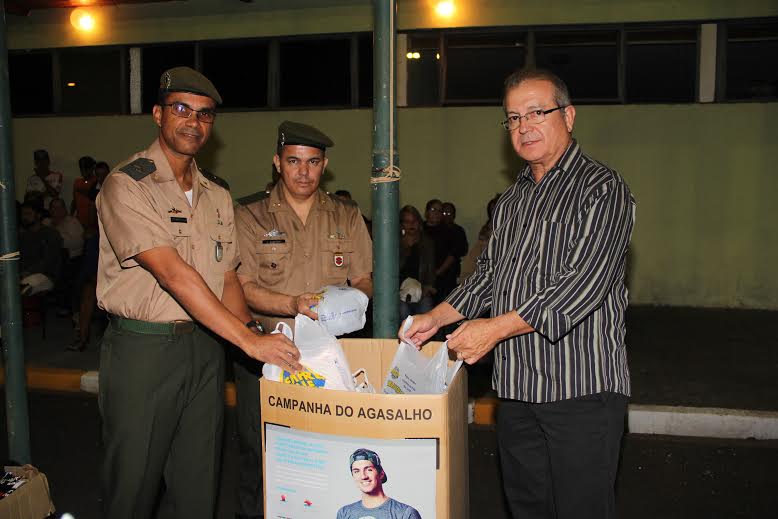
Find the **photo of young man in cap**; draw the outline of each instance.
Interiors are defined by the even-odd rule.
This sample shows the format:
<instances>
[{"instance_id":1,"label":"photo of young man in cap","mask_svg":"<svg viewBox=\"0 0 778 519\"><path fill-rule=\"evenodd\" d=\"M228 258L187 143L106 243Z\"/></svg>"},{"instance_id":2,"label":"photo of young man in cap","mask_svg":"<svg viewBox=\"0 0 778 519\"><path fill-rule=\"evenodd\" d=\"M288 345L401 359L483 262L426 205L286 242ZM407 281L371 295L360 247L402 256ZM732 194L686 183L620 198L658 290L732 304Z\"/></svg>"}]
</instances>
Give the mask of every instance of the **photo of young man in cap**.
<instances>
[{"instance_id":1,"label":"photo of young man in cap","mask_svg":"<svg viewBox=\"0 0 778 519\"><path fill-rule=\"evenodd\" d=\"M371 450L359 448L352 453L349 459L349 466L352 477L362 495L360 500L342 507L338 510L337 519L421 519L419 512L411 506L400 502L386 495L383 488L388 478L377 453Z\"/></svg>"}]
</instances>

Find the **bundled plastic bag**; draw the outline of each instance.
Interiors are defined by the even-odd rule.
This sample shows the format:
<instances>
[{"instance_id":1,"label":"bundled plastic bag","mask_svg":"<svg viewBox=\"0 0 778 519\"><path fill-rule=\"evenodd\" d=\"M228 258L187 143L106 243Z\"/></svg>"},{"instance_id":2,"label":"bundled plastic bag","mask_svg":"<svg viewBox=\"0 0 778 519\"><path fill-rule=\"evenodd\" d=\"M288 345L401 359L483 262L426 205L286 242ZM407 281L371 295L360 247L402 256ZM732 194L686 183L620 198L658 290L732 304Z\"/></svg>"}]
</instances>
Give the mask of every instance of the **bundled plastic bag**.
<instances>
[{"instance_id":1,"label":"bundled plastic bag","mask_svg":"<svg viewBox=\"0 0 778 519\"><path fill-rule=\"evenodd\" d=\"M456 373L463 363L460 359L449 367L448 346L446 341L432 358L426 357L405 339L403 334L403 341L399 345L391 366L383 385L382 392L386 394L434 394L446 392ZM412 315L403 324L403 332L408 329L412 321Z\"/></svg>"},{"instance_id":2,"label":"bundled plastic bag","mask_svg":"<svg viewBox=\"0 0 778 519\"><path fill-rule=\"evenodd\" d=\"M338 336L362 329L366 321L365 315L369 300L366 294L359 290L348 286L327 286L322 289L321 299L318 304L312 309L318 313L318 320L321 324L331 335Z\"/></svg>"},{"instance_id":3,"label":"bundled plastic bag","mask_svg":"<svg viewBox=\"0 0 778 519\"><path fill-rule=\"evenodd\" d=\"M266 363L263 367L262 374L266 379L289 384L328 389L355 391L354 381L342 348L336 338L328 333L319 323L299 313L295 319L294 342L301 354L300 362L304 369L294 374L283 368ZM284 333L288 338L293 339L290 327L284 323L279 323L273 333Z\"/></svg>"}]
</instances>

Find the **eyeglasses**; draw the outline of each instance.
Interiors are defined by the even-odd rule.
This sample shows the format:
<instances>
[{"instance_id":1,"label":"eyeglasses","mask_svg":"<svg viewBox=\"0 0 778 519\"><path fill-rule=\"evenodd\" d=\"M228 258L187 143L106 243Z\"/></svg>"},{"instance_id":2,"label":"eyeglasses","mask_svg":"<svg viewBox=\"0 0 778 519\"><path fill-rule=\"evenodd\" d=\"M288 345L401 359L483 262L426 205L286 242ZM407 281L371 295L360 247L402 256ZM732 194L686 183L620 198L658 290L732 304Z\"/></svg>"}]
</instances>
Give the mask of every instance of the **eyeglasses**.
<instances>
[{"instance_id":1,"label":"eyeglasses","mask_svg":"<svg viewBox=\"0 0 778 519\"><path fill-rule=\"evenodd\" d=\"M442 214L446 216L450 216L454 214L453 213L449 211L443 211Z\"/></svg>"},{"instance_id":2,"label":"eyeglasses","mask_svg":"<svg viewBox=\"0 0 778 519\"><path fill-rule=\"evenodd\" d=\"M560 106L547 110L539 109L531 111L523 115L519 114L510 114L505 120L500 123L503 128L510 131L514 130L520 127L522 118L526 120L528 124L533 125L539 124L545 121L547 114L566 108L568 105Z\"/></svg>"},{"instance_id":3,"label":"eyeglasses","mask_svg":"<svg viewBox=\"0 0 778 519\"><path fill-rule=\"evenodd\" d=\"M429 212L442 212L442 209L440 208L434 207L430 207L430 208L426 210Z\"/></svg>"},{"instance_id":4,"label":"eyeglasses","mask_svg":"<svg viewBox=\"0 0 778 519\"><path fill-rule=\"evenodd\" d=\"M164 104L161 106L166 106L171 108L171 112L175 115L182 118L188 119L192 113L196 113L197 120L204 123L213 123L217 114L211 110L203 110L197 111L186 104L181 102L175 102L168 104Z\"/></svg>"}]
</instances>

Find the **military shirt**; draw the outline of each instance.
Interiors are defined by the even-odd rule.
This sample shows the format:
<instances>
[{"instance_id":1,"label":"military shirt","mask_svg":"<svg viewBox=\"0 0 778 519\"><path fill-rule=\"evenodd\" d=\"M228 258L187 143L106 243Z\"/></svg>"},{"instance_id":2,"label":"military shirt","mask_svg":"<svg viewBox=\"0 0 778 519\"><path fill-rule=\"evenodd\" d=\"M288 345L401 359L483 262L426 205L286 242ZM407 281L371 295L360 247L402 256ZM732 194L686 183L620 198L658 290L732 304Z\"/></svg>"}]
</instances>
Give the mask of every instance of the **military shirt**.
<instances>
[{"instance_id":1,"label":"military shirt","mask_svg":"<svg viewBox=\"0 0 778 519\"><path fill-rule=\"evenodd\" d=\"M162 288L154 276L139 265L133 256L156 247L173 247L184 261L195 269L218 298L222 296L225 273L236 268L239 262L232 202L228 192L204 176L192 161L193 194L191 207L176 179L159 143L156 139L148 149L132 156L108 175L97 198L97 209L99 218L100 250L97 283L98 305L109 313L128 318L156 322L193 319L178 302Z\"/></svg>"},{"instance_id":2,"label":"military shirt","mask_svg":"<svg viewBox=\"0 0 778 519\"><path fill-rule=\"evenodd\" d=\"M268 197L239 208L236 213L236 223L239 246L242 253L238 274L255 279L259 286L282 294L293 295L316 291L325 285L343 285L349 280L368 275L372 272L372 243L358 206L333 198L320 189L315 195L316 199L304 224L286 201L279 183ZM254 313L266 328L273 328L280 319Z\"/></svg>"}]
</instances>

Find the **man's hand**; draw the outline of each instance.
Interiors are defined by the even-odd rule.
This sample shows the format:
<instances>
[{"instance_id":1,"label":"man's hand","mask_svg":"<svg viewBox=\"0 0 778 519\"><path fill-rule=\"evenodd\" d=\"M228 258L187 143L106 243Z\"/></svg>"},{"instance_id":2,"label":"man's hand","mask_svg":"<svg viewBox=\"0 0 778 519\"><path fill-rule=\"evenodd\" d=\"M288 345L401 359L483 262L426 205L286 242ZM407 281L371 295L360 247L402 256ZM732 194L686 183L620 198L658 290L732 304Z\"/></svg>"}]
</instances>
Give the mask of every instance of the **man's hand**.
<instances>
[{"instance_id":1,"label":"man's hand","mask_svg":"<svg viewBox=\"0 0 778 519\"><path fill-rule=\"evenodd\" d=\"M461 314L448 303L443 302L427 313L413 316L413 321L408 330L403 331L403 322L397 336L402 340L410 343L420 349L423 343L430 339L441 327L458 321L465 318Z\"/></svg>"},{"instance_id":2,"label":"man's hand","mask_svg":"<svg viewBox=\"0 0 778 519\"><path fill-rule=\"evenodd\" d=\"M407 330L403 330L405 322L401 323L401 327L398 331L398 338L404 342L408 342L414 345L418 349L433 336L439 329L441 325L437 321L430 313L414 315L413 320L410 326Z\"/></svg>"},{"instance_id":3,"label":"man's hand","mask_svg":"<svg viewBox=\"0 0 778 519\"><path fill-rule=\"evenodd\" d=\"M452 333L447 335L448 347L457 353L457 358L468 364L473 364L494 348L500 341L513 336L521 335L535 330L515 312L512 311L489 319L477 319L463 323Z\"/></svg>"},{"instance_id":4,"label":"man's hand","mask_svg":"<svg viewBox=\"0 0 778 519\"><path fill-rule=\"evenodd\" d=\"M303 314L314 320L318 320L318 313L311 309L318 304L322 297L320 293L304 293L297 296L292 296L290 302L289 315Z\"/></svg>"},{"instance_id":5,"label":"man's hand","mask_svg":"<svg viewBox=\"0 0 778 519\"><path fill-rule=\"evenodd\" d=\"M275 334L255 335L243 348L247 355L259 361L272 364L278 366L291 372L296 372L303 369L302 365L299 363L300 353L293 343L284 335L280 333Z\"/></svg>"},{"instance_id":6,"label":"man's hand","mask_svg":"<svg viewBox=\"0 0 778 519\"><path fill-rule=\"evenodd\" d=\"M450 334L446 337L448 341L448 348L456 352L458 358L468 364L473 364L494 348L501 338L497 327L492 319L477 319L470 321L466 321Z\"/></svg>"}]
</instances>

